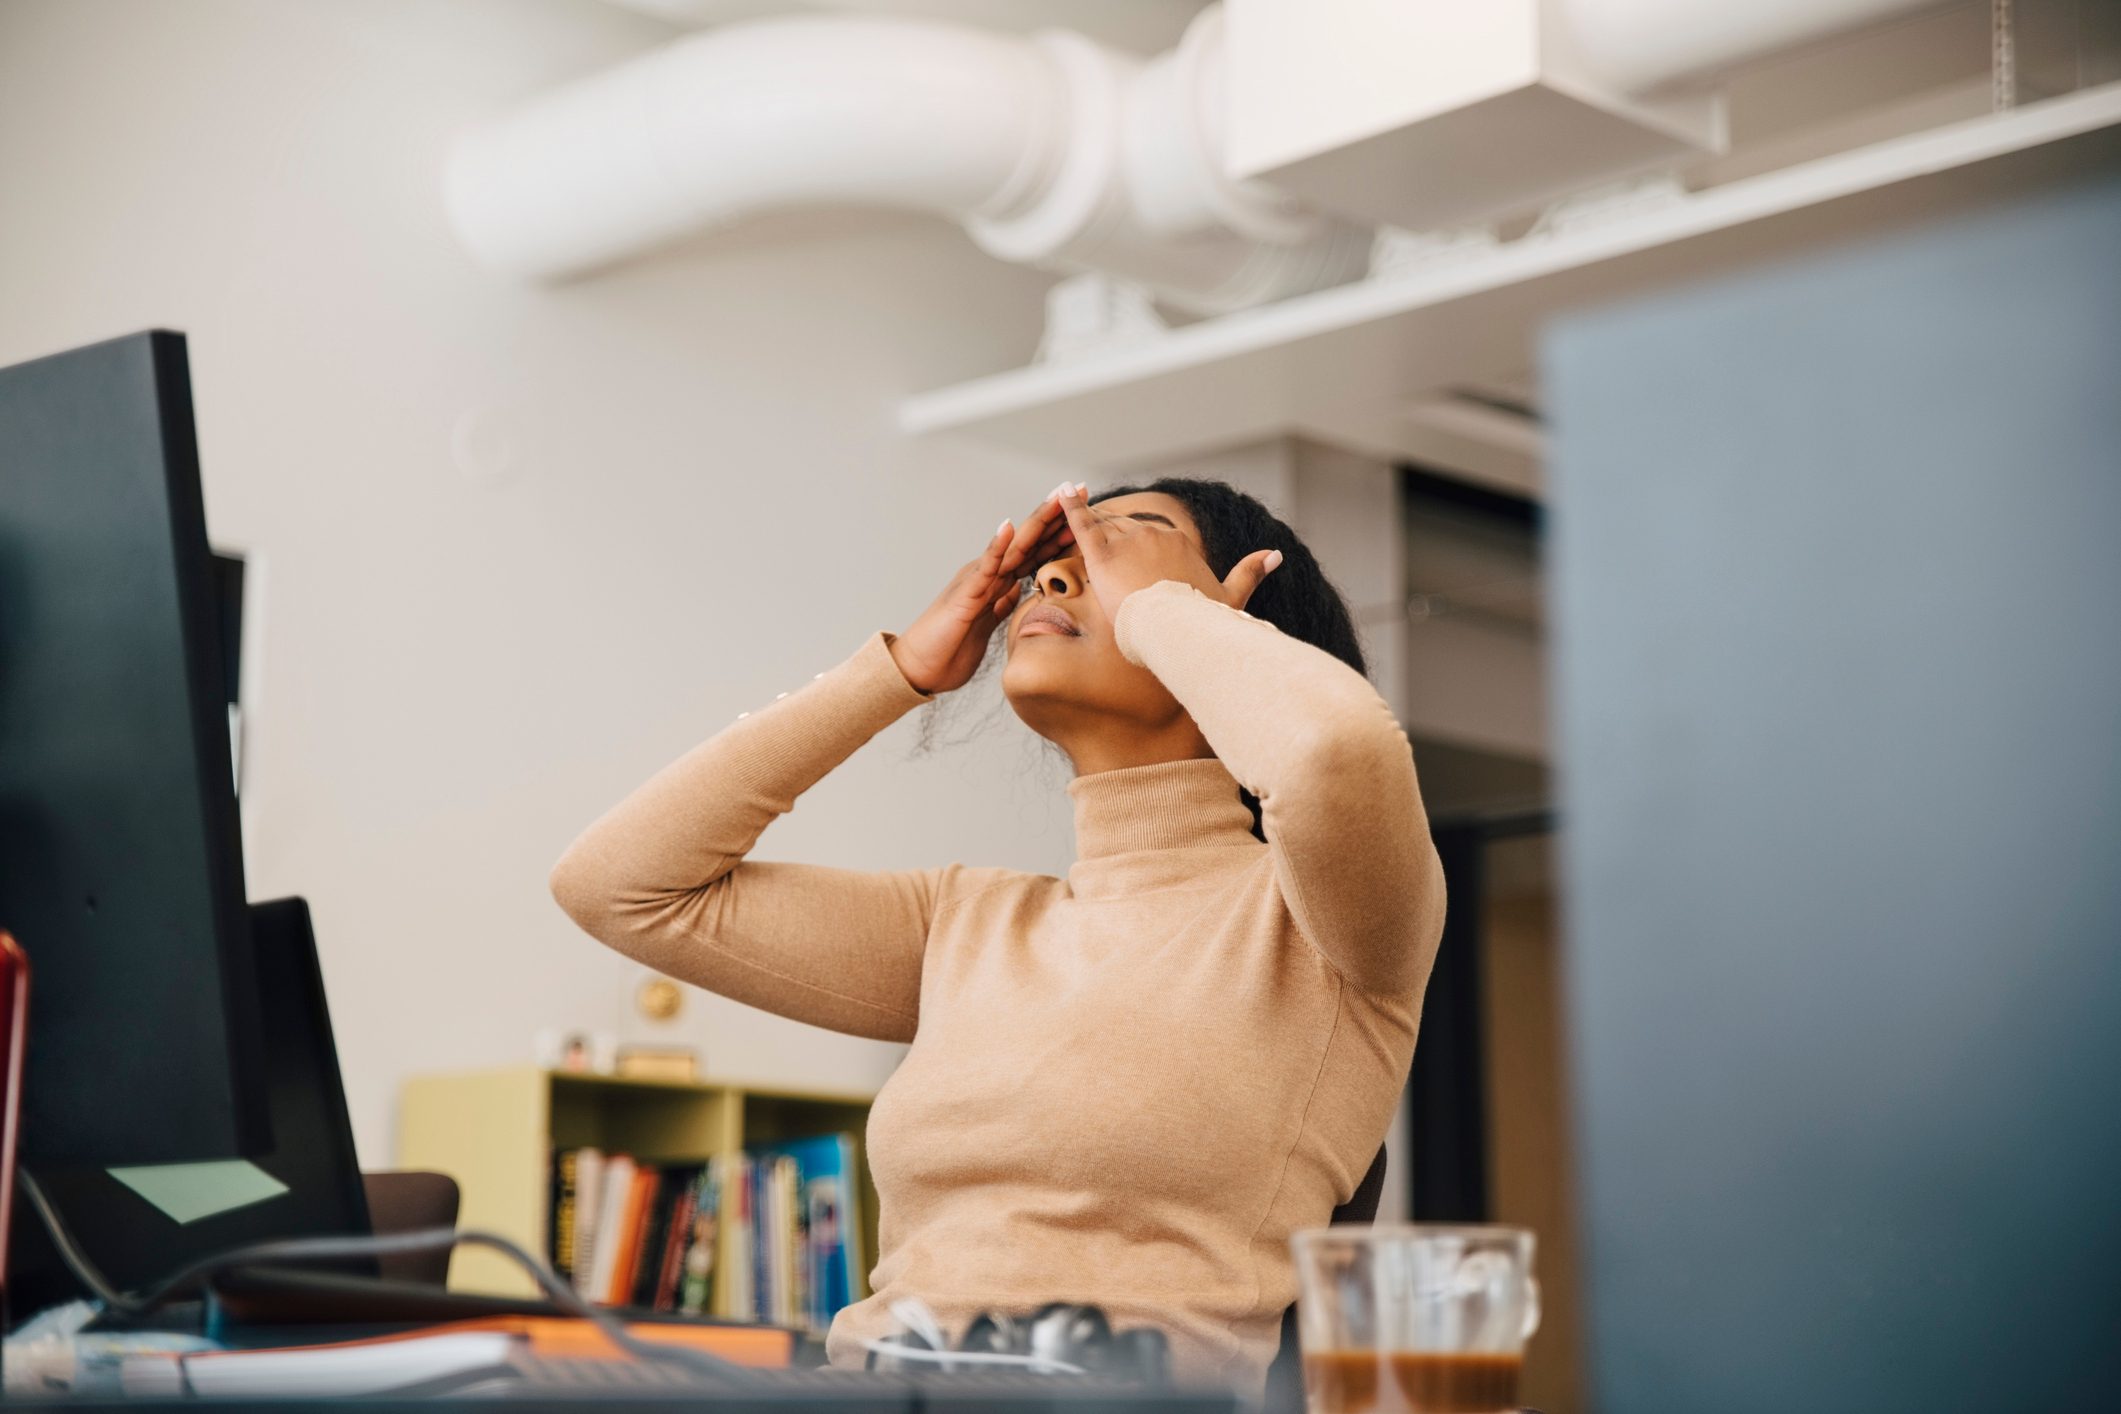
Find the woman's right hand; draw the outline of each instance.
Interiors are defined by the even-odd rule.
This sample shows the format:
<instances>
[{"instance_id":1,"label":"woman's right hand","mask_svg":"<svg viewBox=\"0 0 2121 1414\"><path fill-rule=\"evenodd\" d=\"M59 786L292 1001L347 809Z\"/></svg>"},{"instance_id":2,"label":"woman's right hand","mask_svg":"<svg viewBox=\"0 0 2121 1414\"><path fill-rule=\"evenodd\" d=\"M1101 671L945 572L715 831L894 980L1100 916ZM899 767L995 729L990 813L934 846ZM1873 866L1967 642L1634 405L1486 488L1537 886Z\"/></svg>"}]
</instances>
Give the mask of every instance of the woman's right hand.
<instances>
[{"instance_id":1,"label":"woman's right hand","mask_svg":"<svg viewBox=\"0 0 2121 1414\"><path fill-rule=\"evenodd\" d=\"M1018 526L1003 520L980 556L962 566L935 601L890 646L891 654L909 684L931 696L963 686L977 669L994 631L1014 610L1022 588L1014 577L1025 567L1039 565L1073 540L1056 489Z\"/></svg>"}]
</instances>

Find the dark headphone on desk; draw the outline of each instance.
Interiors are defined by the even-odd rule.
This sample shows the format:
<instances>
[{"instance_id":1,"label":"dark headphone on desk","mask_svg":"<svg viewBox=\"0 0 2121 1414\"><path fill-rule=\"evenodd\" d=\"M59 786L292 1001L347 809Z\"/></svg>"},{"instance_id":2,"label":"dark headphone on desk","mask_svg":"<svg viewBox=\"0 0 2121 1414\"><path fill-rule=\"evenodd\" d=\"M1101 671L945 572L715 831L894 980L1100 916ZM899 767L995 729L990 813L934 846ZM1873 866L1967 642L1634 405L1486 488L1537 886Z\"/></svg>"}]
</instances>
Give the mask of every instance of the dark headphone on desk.
<instances>
[{"instance_id":1,"label":"dark headphone on desk","mask_svg":"<svg viewBox=\"0 0 2121 1414\"><path fill-rule=\"evenodd\" d=\"M929 1335L906 1330L885 1338L882 1344L903 1346L909 1351L953 1351L976 1356L1000 1356L1036 1368L1074 1367L1085 1372L1154 1385L1168 1383L1169 1340L1161 1330L1147 1326L1114 1331L1104 1310L1094 1305L1051 1301L1028 1316L982 1311L954 1347L935 1343L942 1331L932 1328ZM950 1367L948 1362L916 1357L899 1363L909 1367ZM871 1370L892 1357L873 1347L866 1362ZM957 1368L981 1368L984 1362Z\"/></svg>"}]
</instances>

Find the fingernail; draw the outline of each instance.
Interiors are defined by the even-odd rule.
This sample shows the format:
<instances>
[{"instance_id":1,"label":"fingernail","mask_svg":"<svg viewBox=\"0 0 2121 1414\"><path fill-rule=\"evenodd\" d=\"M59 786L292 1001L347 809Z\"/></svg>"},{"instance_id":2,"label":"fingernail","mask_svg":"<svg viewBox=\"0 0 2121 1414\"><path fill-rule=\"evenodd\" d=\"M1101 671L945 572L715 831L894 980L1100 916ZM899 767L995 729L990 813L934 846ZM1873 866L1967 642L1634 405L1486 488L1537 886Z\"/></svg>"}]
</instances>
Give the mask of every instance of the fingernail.
<instances>
[{"instance_id":1,"label":"fingernail","mask_svg":"<svg viewBox=\"0 0 2121 1414\"><path fill-rule=\"evenodd\" d=\"M998 526L996 534L998 535L1009 532L1012 528L1012 522L1005 517Z\"/></svg>"},{"instance_id":2,"label":"fingernail","mask_svg":"<svg viewBox=\"0 0 2121 1414\"><path fill-rule=\"evenodd\" d=\"M1075 487L1077 494L1087 496L1087 483L1081 482L1076 482Z\"/></svg>"},{"instance_id":3,"label":"fingernail","mask_svg":"<svg viewBox=\"0 0 2121 1414\"><path fill-rule=\"evenodd\" d=\"M1270 572L1280 566L1284 558L1283 553L1278 550L1271 550L1265 560L1265 568Z\"/></svg>"}]
</instances>

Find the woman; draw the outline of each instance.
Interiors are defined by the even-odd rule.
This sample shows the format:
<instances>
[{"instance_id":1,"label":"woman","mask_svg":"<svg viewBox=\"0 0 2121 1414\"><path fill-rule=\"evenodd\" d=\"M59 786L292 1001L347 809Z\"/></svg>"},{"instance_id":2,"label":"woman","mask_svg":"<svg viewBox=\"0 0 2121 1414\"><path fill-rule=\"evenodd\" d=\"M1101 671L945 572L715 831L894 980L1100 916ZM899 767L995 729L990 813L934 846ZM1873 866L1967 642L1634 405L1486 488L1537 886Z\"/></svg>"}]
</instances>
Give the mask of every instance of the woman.
<instances>
[{"instance_id":1,"label":"woman","mask_svg":"<svg viewBox=\"0 0 2121 1414\"><path fill-rule=\"evenodd\" d=\"M864 1339L892 1332L891 1300L919 1296L956 1337L979 1310L1026 1311L1052 1298L1098 1303L1118 1325L1158 1324L1170 1335L1177 1374L1257 1392L1296 1288L1287 1238L1349 1197L1379 1149L1408 1068L1445 900L1406 737L1364 676L1347 609L1299 540L1256 501L1219 482L1168 479L1087 499L1082 483L1060 487L1018 527L1007 522L903 635L877 632L840 665L727 727L643 786L582 836L554 870L554 894L583 928L621 952L697 985L796 1020L912 1046L873 1106L866 1142L882 1208L872 1296L840 1313L826 1343L833 1363L861 1364ZM1005 630L1004 691L1018 716L1070 757L1078 857L1064 879L984 866L869 872L745 859L764 828L829 771L907 710L968 682L997 630Z\"/></svg>"}]
</instances>

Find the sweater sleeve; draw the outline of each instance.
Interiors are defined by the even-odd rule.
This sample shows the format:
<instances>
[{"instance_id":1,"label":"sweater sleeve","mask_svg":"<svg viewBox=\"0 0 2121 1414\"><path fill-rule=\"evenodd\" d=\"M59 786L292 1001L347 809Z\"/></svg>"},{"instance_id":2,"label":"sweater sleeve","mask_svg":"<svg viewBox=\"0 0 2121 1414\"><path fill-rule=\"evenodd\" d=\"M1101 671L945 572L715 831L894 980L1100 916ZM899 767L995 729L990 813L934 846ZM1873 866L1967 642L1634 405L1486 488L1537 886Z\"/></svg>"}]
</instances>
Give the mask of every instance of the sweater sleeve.
<instances>
[{"instance_id":1,"label":"sweater sleeve","mask_svg":"<svg viewBox=\"0 0 2121 1414\"><path fill-rule=\"evenodd\" d=\"M797 797L907 710L933 698L909 685L889 652L892 635L879 631L846 661L761 709L749 712L649 780L585 831L553 868L550 886L562 907L586 931L623 954L708 990L798 1021L870 1038L910 1042L916 1026L923 951L947 870L871 871L745 860L765 827L792 808Z\"/></svg>"},{"instance_id":2,"label":"sweater sleeve","mask_svg":"<svg viewBox=\"0 0 2121 1414\"><path fill-rule=\"evenodd\" d=\"M1262 824L1282 895L1303 935L1350 981L1369 992L1403 995L1423 989L1442 930L1444 893L1441 865L1429 833L1408 739L1377 690L1360 674L1326 652L1176 580L1164 580L1128 595L1115 618L1115 637L1122 656L1151 670L1188 711L1223 764L1261 802Z\"/></svg>"}]
</instances>

